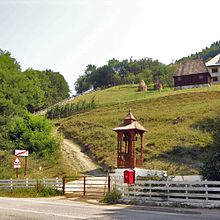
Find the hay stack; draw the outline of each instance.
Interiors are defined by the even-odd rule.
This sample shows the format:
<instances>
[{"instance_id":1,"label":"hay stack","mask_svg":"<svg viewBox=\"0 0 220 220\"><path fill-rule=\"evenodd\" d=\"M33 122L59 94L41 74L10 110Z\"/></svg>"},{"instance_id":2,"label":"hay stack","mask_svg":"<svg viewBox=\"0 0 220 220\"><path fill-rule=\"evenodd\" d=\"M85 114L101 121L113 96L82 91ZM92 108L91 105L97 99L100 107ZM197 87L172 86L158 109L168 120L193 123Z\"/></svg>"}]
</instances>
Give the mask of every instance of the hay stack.
<instances>
[{"instance_id":1,"label":"hay stack","mask_svg":"<svg viewBox=\"0 0 220 220\"><path fill-rule=\"evenodd\" d=\"M139 82L138 91L147 91L147 86L144 81L145 80L142 80Z\"/></svg>"}]
</instances>

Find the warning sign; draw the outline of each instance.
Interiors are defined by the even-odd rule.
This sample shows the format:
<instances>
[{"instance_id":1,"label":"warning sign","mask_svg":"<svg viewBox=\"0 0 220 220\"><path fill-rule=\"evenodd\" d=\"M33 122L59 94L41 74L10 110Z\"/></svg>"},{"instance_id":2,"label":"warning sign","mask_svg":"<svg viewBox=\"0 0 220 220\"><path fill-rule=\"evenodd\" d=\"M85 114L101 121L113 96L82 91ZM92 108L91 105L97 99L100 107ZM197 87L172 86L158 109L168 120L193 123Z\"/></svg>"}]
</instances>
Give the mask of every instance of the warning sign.
<instances>
[{"instance_id":1,"label":"warning sign","mask_svg":"<svg viewBox=\"0 0 220 220\"><path fill-rule=\"evenodd\" d=\"M23 157L21 156L26 157L27 157L29 152L27 151L29 150L15 150L15 156L18 157L16 156Z\"/></svg>"},{"instance_id":2,"label":"warning sign","mask_svg":"<svg viewBox=\"0 0 220 220\"><path fill-rule=\"evenodd\" d=\"M14 168L21 168L21 162L19 158L17 156L16 159L15 158L13 165L14 163Z\"/></svg>"}]
</instances>

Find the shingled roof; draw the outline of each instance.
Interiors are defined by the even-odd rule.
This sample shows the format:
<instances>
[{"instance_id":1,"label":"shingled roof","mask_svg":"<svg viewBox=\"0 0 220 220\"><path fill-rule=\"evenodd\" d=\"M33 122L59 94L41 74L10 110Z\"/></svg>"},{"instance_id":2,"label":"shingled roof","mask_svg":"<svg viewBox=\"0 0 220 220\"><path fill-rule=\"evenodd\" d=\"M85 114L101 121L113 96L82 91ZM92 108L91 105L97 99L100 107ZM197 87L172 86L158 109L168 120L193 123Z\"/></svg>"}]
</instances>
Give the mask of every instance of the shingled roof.
<instances>
[{"instance_id":1,"label":"shingled roof","mask_svg":"<svg viewBox=\"0 0 220 220\"><path fill-rule=\"evenodd\" d=\"M203 60L198 59L199 60L182 61L184 62L180 63L179 67L175 73L174 76L191 75L193 74L206 73L208 72L207 68L204 62L203 61Z\"/></svg>"},{"instance_id":2,"label":"shingled roof","mask_svg":"<svg viewBox=\"0 0 220 220\"><path fill-rule=\"evenodd\" d=\"M138 130L143 132L147 131L142 125L138 123L136 119L131 112L131 109L130 109L128 114L124 119L124 123L122 124L118 127L113 129L113 130L117 132L118 131L133 130Z\"/></svg>"},{"instance_id":3,"label":"shingled roof","mask_svg":"<svg viewBox=\"0 0 220 220\"><path fill-rule=\"evenodd\" d=\"M145 132L146 131L147 131L145 128L136 121L132 122L131 124L125 125L123 127L123 125L119 127L113 129L113 131L119 131L130 130L134 130L134 129Z\"/></svg>"}]
</instances>

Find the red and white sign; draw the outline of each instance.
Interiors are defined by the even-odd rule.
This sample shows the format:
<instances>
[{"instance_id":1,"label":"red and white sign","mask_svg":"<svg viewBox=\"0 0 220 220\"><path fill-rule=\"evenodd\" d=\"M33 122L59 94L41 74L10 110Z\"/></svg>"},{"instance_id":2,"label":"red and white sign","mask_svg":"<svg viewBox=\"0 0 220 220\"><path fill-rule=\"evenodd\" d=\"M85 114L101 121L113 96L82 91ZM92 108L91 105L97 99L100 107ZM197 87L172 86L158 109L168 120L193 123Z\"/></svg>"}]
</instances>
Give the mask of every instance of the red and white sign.
<instances>
[{"instance_id":1,"label":"red and white sign","mask_svg":"<svg viewBox=\"0 0 220 220\"><path fill-rule=\"evenodd\" d=\"M14 163L14 168L21 168L21 162L19 158L17 156L16 159L15 158L13 165Z\"/></svg>"},{"instance_id":2,"label":"red and white sign","mask_svg":"<svg viewBox=\"0 0 220 220\"><path fill-rule=\"evenodd\" d=\"M28 150L15 150L15 156L20 156L27 157L29 153Z\"/></svg>"}]
</instances>

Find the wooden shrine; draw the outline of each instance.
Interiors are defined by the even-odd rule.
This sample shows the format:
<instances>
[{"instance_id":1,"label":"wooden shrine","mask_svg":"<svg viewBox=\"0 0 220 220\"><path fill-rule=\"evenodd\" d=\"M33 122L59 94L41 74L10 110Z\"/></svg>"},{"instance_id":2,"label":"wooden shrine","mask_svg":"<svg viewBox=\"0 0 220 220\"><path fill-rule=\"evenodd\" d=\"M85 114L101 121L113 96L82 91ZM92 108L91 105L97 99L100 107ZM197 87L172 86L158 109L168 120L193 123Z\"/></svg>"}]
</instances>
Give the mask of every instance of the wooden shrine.
<instances>
[{"instance_id":1,"label":"wooden shrine","mask_svg":"<svg viewBox=\"0 0 220 220\"><path fill-rule=\"evenodd\" d=\"M124 119L124 123L120 126L116 128L112 129L117 133L117 168L128 168L132 169L136 167L138 168L142 168L143 164L143 145L144 147L143 139L143 133L147 131L143 126L138 123L136 119L131 112L130 110L128 114Z\"/></svg>"}]
</instances>

